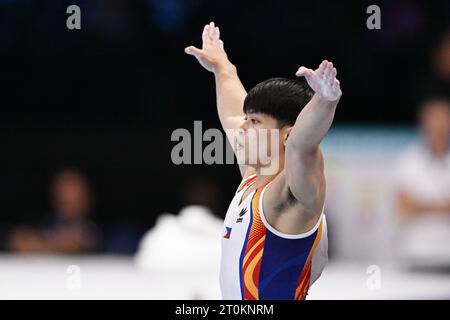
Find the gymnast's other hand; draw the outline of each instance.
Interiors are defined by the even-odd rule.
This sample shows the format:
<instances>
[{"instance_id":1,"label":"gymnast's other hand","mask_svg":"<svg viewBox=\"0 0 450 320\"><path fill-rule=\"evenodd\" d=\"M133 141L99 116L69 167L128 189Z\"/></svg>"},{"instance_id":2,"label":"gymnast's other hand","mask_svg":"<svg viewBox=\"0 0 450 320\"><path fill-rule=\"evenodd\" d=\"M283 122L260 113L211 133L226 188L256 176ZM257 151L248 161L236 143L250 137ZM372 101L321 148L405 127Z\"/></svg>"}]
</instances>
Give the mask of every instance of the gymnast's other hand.
<instances>
[{"instance_id":1,"label":"gymnast's other hand","mask_svg":"<svg viewBox=\"0 0 450 320\"><path fill-rule=\"evenodd\" d=\"M214 73L218 72L223 68L230 64L226 53L224 49L224 44L220 37L220 32L219 27L215 26L214 21L209 24L205 25L202 35L202 48L200 49L193 46L189 46L185 48L185 52L190 55L193 55L205 69L209 71Z\"/></svg>"},{"instance_id":2,"label":"gymnast's other hand","mask_svg":"<svg viewBox=\"0 0 450 320\"><path fill-rule=\"evenodd\" d=\"M314 70L303 67L304 66L300 67L296 73L297 76L304 76L310 86L315 92L318 96L326 100L331 101L335 101L339 99L342 94L339 81L336 77L337 72L335 67L333 67L333 63L326 60L324 60L320 65L318 69Z\"/></svg>"}]
</instances>

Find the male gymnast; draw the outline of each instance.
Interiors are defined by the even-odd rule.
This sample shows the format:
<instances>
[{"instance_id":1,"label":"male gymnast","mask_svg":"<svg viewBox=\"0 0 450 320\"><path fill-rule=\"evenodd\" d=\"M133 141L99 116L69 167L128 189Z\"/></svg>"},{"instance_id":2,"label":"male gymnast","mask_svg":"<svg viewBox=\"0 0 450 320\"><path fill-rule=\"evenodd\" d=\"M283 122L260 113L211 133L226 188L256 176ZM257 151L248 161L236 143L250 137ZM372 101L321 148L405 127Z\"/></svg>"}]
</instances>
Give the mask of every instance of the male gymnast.
<instances>
[{"instance_id":1,"label":"male gymnast","mask_svg":"<svg viewBox=\"0 0 450 320\"><path fill-rule=\"evenodd\" d=\"M184 49L187 54L195 56L201 65L215 76L218 113L222 127L226 130L236 130L240 133L230 142L238 160L242 180L225 216L221 258L220 282L223 299L269 299L300 300L305 299L311 285L317 280L328 260L328 246L326 221L324 213L324 205L326 184L324 174L324 162L320 144L332 124L337 104L342 94L339 82L336 78L336 70L331 62L324 60L316 70L300 67L296 73L297 77L304 77L306 82L292 79L274 78L259 83L247 93L238 77L236 68L228 59L218 27L212 22L204 27L202 49L191 46ZM261 161L249 161L248 150L251 146L267 151L271 164L276 164L278 170L270 174L263 170L268 164ZM259 135L249 135L251 131L257 131L278 132L278 148L273 152L263 145Z\"/></svg>"}]
</instances>

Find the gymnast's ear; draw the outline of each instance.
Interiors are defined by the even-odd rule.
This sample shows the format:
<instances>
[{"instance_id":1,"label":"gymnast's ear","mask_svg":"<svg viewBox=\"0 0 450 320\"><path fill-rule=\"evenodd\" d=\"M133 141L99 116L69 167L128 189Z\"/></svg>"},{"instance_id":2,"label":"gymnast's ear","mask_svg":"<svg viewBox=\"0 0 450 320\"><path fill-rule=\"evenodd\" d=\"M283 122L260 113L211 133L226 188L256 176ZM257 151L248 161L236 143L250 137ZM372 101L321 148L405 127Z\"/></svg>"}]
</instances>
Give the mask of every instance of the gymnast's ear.
<instances>
[{"instance_id":1,"label":"gymnast's ear","mask_svg":"<svg viewBox=\"0 0 450 320\"><path fill-rule=\"evenodd\" d=\"M286 126L282 129L281 134L282 132L282 139L284 146L286 146L287 140L293 128L293 126Z\"/></svg>"}]
</instances>

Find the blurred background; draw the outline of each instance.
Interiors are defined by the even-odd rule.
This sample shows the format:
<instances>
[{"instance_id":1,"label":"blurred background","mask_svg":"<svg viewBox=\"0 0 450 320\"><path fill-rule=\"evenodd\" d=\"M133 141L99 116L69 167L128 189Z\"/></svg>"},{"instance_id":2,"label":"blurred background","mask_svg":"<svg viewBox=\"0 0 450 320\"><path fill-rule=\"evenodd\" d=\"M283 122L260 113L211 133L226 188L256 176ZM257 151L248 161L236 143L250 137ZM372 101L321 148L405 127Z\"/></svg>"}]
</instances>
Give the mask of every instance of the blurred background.
<instances>
[{"instance_id":1,"label":"blurred background","mask_svg":"<svg viewBox=\"0 0 450 320\"><path fill-rule=\"evenodd\" d=\"M177 127L193 131L193 121L203 120L203 130L220 127L216 112L214 78L182 51L186 45L200 46L202 26L212 20L219 26L230 60L237 66L241 80L248 90L260 81L277 76L292 77L300 65L315 67L325 58L335 62L344 91L332 129L323 143L328 188L325 210L329 225L330 263L309 294L312 299L429 298L450 299L450 23L450 1L355 1L344 4L337 1L260 1L210 0L97 0L74 1L0 0L0 147L0 298L112 298L219 299L217 268L222 219L241 177L235 165L173 165L170 156L173 145L171 134ZM81 30L66 29L66 8L74 3L81 8ZM366 8L374 3L381 8L381 30L368 30ZM83 286L73 291L67 283L72 264L80 267ZM380 273L381 286L368 285Z\"/></svg>"}]
</instances>

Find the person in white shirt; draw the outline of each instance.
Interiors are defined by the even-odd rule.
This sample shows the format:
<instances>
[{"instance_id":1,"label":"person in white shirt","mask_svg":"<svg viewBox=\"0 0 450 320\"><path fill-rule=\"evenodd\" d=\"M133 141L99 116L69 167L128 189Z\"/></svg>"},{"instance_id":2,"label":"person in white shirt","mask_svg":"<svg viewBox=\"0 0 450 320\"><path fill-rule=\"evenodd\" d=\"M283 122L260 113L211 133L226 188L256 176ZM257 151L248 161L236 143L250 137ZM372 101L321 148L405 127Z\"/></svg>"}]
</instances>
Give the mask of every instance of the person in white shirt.
<instances>
[{"instance_id":1,"label":"person in white shirt","mask_svg":"<svg viewBox=\"0 0 450 320\"><path fill-rule=\"evenodd\" d=\"M449 146L450 138L450 102L444 99L431 99L424 103L419 113L419 122L422 135L422 139L404 151L399 160L396 175L397 202L401 220L401 225L398 235L398 247L400 258L410 266L450 266L450 150Z\"/></svg>"}]
</instances>

